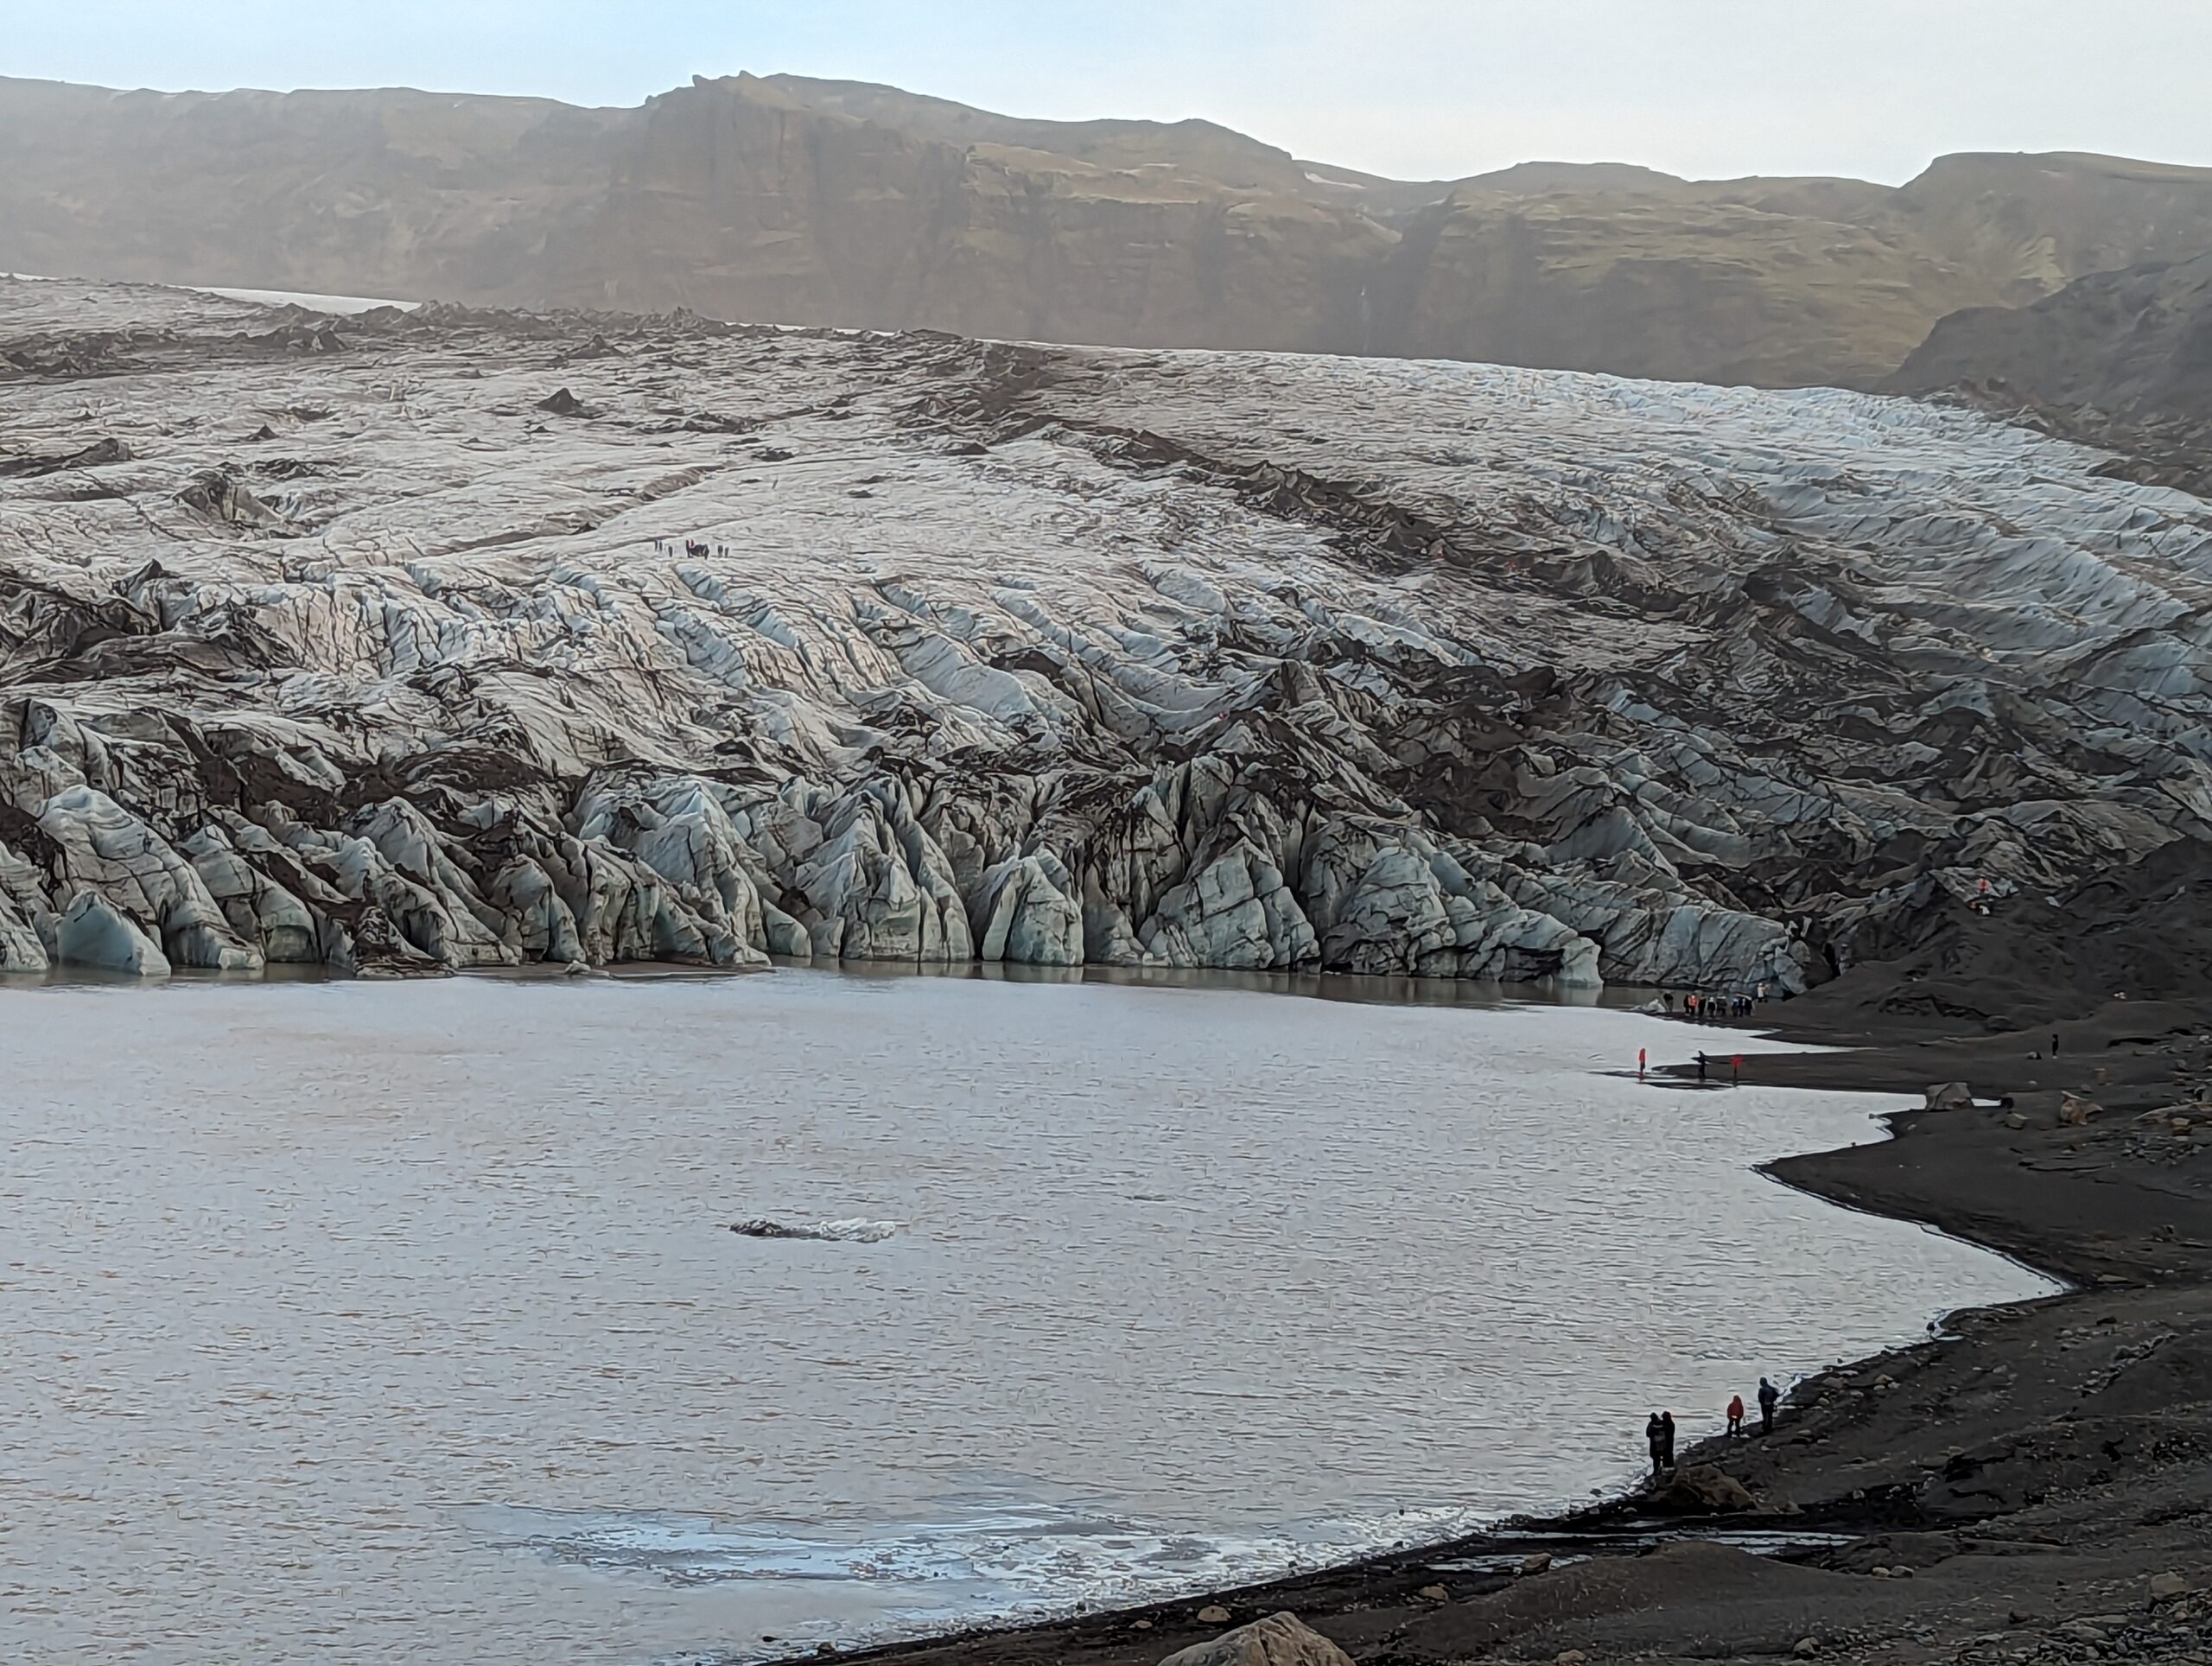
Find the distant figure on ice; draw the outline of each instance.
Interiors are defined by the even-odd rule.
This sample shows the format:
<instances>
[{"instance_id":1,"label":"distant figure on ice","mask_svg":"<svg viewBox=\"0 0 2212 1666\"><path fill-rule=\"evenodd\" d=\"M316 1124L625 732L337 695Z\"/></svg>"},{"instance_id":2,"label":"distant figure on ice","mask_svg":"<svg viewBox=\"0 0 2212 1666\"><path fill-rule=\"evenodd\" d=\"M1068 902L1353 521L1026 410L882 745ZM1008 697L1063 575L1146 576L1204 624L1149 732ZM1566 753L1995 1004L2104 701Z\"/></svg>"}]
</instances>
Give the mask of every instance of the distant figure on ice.
<instances>
[{"instance_id":1,"label":"distant figure on ice","mask_svg":"<svg viewBox=\"0 0 2212 1666\"><path fill-rule=\"evenodd\" d=\"M1733 1395L1726 1408L1727 1427L1726 1433L1731 1439L1741 1439L1743 1434L1743 1423L1745 1414L1745 1406L1740 1394Z\"/></svg>"},{"instance_id":2,"label":"distant figure on ice","mask_svg":"<svg viewBox=\"0 0 2212 1666\"><path fill-rule=\"evenodd\" d=\"M1648 1059L1648 1050L1639 1046L1637 1068L1639 1083L1645 1079Z\"/></svg>"},{"instance_id":3,"label":"distant figure on ice","mask_svg":"<svg viewBox=\"0 0 2212 1666\"><path fill-rule=\"evenodd\" d=\"M1768 1378L1762 1377L1758 1392L1758 1397L1762 1416L1762 1435L1770 1435L1773 1430L1775 1415L1781 1393Z\"/></svg>"},{"instance_id":4,"label":"distant figure on ice","mask_svg":"<svg viewBox=\"0 0 2212 1666\"><path fill-rule=\"evenodd\" d=\"M1659 1414L1655 1411L1649 1418L1646 1428L1647 1441L1655 1478L1663 1472L1665 1466L1666 1441L1666 1428Z\"/></svg>"},{"instance_id":5,"label":"distant figure on ice","mask_svg":"<svg viewBox=\"0 0 2212 1666\"><path fill-rule=\"evenodd\" d=\"M1732 1083L1736 1085L1740 1085L1741 1071L1743 1065L1743 1057L1739 1054L1736 1054L1732 1057Z\"/></svg>"},{"instance_id":6,"label":"distant figure on ice","mask_svg":"<svg viewBox=\"0 0 2212 1666\"><path fill-rule=\"evenodd\" d=\"M1696 1055L1697 1075L1699 1082L1703 1083L1707 1079L1708 1061L1707 1053L1700 1050Z\"/></svg>"}]
</instances>

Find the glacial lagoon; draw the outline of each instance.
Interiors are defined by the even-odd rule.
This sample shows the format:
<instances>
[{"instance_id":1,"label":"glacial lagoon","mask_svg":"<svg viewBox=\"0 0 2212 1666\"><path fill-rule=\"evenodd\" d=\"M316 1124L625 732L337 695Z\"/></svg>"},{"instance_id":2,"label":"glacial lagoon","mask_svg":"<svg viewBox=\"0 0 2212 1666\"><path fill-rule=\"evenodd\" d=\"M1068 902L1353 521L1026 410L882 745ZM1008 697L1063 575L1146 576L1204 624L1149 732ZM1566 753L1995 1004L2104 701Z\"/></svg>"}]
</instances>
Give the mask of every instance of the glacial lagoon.
<instances>
[{"instance_id":1,"label":"glacial lagoon","mask_svg":"<svg viewBox=\"0 0 2212 1666\"><path fill-rule=\"evenodd\" d=\"M1692 1439L1714 1426L1729 1392L1909 1339L1943 1310L2048 1290L2031 1271L1937 1234L1819 1204L1753 1172L1764 1158L1877 1137L1883 1097L1637 1084L1633 1059L1684 1057L1695 1033L1631 1012L1463 992L1447 1003L1316 999L1253 989L785 971L757 976L40 986L0 991L6 1387L0 1393L0 1654L13 1662L554 1658L579 1663L747 1658L1219 1584L1580 1499L1634 1472L1645 1412L1670 1406ZM726 1229L746 1218L874 1224L822 1239L752 1239Z\"/></svg>"}]
</instances>

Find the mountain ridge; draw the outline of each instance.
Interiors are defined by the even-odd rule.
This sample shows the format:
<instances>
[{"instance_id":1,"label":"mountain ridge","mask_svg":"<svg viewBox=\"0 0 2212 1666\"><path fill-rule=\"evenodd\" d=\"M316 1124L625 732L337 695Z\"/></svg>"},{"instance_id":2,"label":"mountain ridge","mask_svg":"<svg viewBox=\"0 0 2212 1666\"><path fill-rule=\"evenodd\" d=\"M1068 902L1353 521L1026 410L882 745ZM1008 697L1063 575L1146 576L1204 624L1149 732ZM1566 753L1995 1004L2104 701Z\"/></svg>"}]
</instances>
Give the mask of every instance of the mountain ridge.
<instances>
[{"instance_id":1,"label":"mountain ridge","mask_svg":"<svg viewBox=\"0 0 2212 1666\"><path fill-rule=\"evenodd\" d=\"M1533 162L1456 181L1398 181L1310 160L1206 120L1063 122L1008 116L874 84L747 74L698 78L631 107L587 108L541 99L396 89L164 93L0 78L0 268L143 281L444 299L475 305L693 310L739 321L949 331L988 338L1447 358L1752 385L1883 386L1941 319L1970 308L2029 305L2082 277L2212 249L2212 169L2083 154L1947 156L1902 187L1824 177L1687 181L1632 164Z\"/></svg>"}]
</instances>

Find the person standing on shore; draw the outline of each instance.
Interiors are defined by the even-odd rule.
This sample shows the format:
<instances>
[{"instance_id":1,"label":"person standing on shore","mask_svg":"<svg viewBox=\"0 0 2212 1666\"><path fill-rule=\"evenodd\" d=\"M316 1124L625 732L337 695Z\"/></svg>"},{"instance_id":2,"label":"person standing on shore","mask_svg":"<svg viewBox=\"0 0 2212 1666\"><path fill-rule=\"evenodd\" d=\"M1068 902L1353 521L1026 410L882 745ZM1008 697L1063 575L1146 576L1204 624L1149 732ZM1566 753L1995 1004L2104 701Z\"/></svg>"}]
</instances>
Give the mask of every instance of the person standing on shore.
<instances>
[{"instance_id":1,"label":"person standing on shore","mask_svg":"<svg viewBox=\"0 0 2212 1666\"><path fill-rule=\"evenodd\" d=\"M1745 1412L1745 1403L1739 1393L1732 1396L1726 1409L1727 1427L1726 1432L1729 1439L1741 1439L1743 1435L1743 1423Z\"/></svg>"},{"instance_id":2,"label":"person standing on shore","mask_svg":"<svg viewBox=\"0 0 2212 1666\"><path fill-rule=\"evenodd\" d=\"M1779 1391L1768 1378L1762 1377L1758 1392L1758 1397L1762 1416L1762 1435L1770 1435L1773 1431L1776 1411L1780 1396Z\"/></svg>"},{"instance_id":3,"label":"person standing on shore","mask_svg":"<svg viewBox=\"0 0 2212 1666\"><path fill-rule=\"evenodd\" d=\"M1664 1466L1666 1431L1660 1415L1655 1412L1649 1418L1646 1428L1647 1442L1655 1478L1662 1472Z\"/></svg>"},{"instance_id":4,"label":"person standing on shore","mask_svg":"<svg viewBox=\"0 0 2212 1666\"><path fill-rule=\"evenodd\" d=\"M1665 1466L1669 1471L1675 1467L1675 1426L1670 1412L1662 1411L1660 1415L1662 1430L1662 1454Z\"/></svg>"}]
</instances>

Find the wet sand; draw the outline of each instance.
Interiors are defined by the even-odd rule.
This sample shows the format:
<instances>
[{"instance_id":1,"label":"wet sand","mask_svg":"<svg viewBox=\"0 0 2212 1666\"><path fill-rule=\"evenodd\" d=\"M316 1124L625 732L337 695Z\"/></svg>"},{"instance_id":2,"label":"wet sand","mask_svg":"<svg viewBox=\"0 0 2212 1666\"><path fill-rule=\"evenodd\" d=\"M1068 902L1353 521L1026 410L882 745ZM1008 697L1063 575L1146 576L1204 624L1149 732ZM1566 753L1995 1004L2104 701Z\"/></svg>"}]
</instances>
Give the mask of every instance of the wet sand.
<instances>
[{"instance_id":1,"label":"wet sand","mask_svg":"<svg viewBox=\"0 0 2212 1666\"><path fill-rule=\"evenodd\" d=\"M908 1666L1145 1666L1224 1629L1198 1614L1217 1603L1236 1621L1288 1609L1341 1644L1363 1666L1489 1660L1745 1662L1800 1657L1922 1663L2072 1659L2212 1661L2212 1105L2194 1103L2212 1079L2212 1010L2202 1005L2082 996L2059 977L1955 978L1925 965L1869 968L1745 1025L1850 1052L1746 1057L1746 1081L1919 1094L1930 1084L1964 1080L1987 1105L1895 1116L1894 1141L1780 1161L1777 1178L1842 1204L1925 1223L2014 1256L2075 1287L2045 1300L1954 1314L1942 1335L1796 1384L1772 1436L1689 1448L1683 1466L1714 1464L1750 1489L1753 1510L1689 1523L1654 1519L1637 1497L1456 1543L1394 1553L1325 1573L1137 1610L882 1649ZM1548 1438L1640 1444L1641 1429L1576 1430L1562 1418ZM1758 1531L1797 1536L1794 1548L1761 1555L1727 1539ZM1685 1026L1684 1050L1726 1054L1725 1035ZM2069 1091L2101 1107L2086 1124L2062 1119ZM1696 1092L1693 1066L1673 1065L1662 1077ZM1548 1553L1553 1567L1522 1574L1522 1558Z\"/></svg>"}]
</instances>

